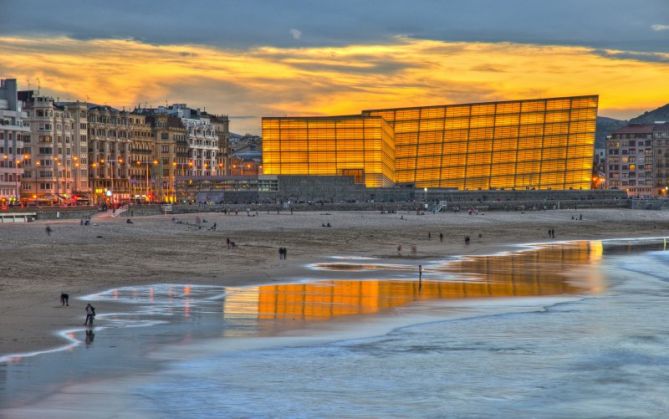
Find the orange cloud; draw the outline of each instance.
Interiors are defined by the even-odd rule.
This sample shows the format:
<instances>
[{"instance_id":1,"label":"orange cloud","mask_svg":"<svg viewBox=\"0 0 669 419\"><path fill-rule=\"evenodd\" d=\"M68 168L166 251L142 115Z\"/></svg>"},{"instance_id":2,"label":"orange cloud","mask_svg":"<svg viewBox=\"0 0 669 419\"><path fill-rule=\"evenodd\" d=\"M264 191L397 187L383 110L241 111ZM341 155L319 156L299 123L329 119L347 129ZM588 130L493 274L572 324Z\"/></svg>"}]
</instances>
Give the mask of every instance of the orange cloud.
<instances>
[{"instance_id":1,"label":"orange cloud","mask_svg":"<svg viewBox=\"0 0 669 419\"><path fill-rule=\"evenodd\" d=\"M0 61L0 69L5 77L16 77L24 88L29 79L34 89L38 77L44 92L63 98L75 98L127 108L140 104L154 105L168 102L187 102L194 106L207 106L209 111L237 115L309 115L359 113L360 109L473 101L588 94L600 94L600 114L629 117L641 109L647 109L666 103L669 98L669 55L654 54L651 61L620 51L599 51L584 47L532 45L526 44L449 42L395 38L391 43L379 45L353 45L340 47L294 48L263 47L245 50L221 49L197 45L154 45L128 40L76 40L64 37L44 38L0 37L0 55L12 58ZM232 131L259 132L258 118L232 120Z\"/></svg>"}]
</instances>

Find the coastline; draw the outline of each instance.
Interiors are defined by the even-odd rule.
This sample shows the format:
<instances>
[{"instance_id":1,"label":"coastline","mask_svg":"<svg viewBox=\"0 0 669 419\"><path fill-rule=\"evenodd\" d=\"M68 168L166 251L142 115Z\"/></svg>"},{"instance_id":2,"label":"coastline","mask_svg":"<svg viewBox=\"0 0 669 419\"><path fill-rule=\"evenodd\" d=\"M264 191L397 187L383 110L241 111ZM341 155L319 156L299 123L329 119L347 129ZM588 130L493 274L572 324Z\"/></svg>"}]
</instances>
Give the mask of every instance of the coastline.
<instances>
[{"instance_id":1,"label":"coastline","mask_svg":"<svg viewBox=\"0 0 669 419\"><path fill-rule=\"evenodd\" d=\"M134 225L125 225L125 219L100 220L95 227L80 227L76 221L44 222L0 227L3 265L10 266L7 276L0 282L1 317L0 324L3 334L0 344L0 354L41 351L64 343L53 331L67 329L80 324L83 304L77 297L121 286L173 282L203 285L236 286L284 282L298 278L318 279L319 272L307 269L309 264L327 261L329 256L344 255L397 259L396 243L404 244L402 258L417 265L426 260L514 251L522 243L555 243L568 240L613 238L607 223L617 225L614 237L661 236L669 230L669 212L632 210L558 210L535 212L495 212L477 216L462 214L429 214L421 217L414 214L338 213L261 214L257 217L233 216L206 213L199 216L219 225L219 232L192 230L171 221L171 216L137 217ZM71 307L65 309L55 305L61 288L71 294ZM12 264L20 250L28 248L40 253ZM289 257L287 262L278 261L275 251L278 246L289 247ZM32 257L38 257L47 262L49 278L45 278ZM127 269L94 261L111 259L126 260ZM238 248L229 250L225 247L225 236L231 236L238 244ZM200 254L190 265L181 252L192 255L194 247ZM546 228L557 228L557 240L547 240ZM472 244L465 247L461 238L467 234L472 235ZM48 223L54 230L53 236L47 237L43 230ZM104 313L112 308L106 304L98 304L98 313ZM320 227L320 220L328 220L334 227L326 229ZM435 234L442 230L447 238L441 244ZM415 257L407 252L412 243L418 247ZM176 216L179 220L190 220L199 215ZM583 214L584 221L570 220L575 215ZM432 232L432 240L427 239L427 232Z\"/></svg>"}]
</instances>

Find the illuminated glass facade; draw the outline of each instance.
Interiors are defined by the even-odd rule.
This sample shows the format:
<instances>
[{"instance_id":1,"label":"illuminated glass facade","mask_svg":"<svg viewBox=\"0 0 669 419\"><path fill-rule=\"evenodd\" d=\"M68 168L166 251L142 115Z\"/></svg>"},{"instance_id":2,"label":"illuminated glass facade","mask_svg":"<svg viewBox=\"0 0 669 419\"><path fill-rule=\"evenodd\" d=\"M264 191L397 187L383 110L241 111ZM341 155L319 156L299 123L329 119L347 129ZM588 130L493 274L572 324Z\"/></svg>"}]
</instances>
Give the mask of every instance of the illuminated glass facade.
<instances>
[{"instance_id":1,"label":"illuminated glass facade","mask_svg":"<svg viewBox=\"0 0 669 419\"><path fill-rule=\"evenodd\" d=\"M375 187L392 186L394 179L394 152L393 133L389 124L382 117L344 116L342 117L262 118L263 142L263 173L274 175L341 175L354 176L357 181L365 183L367 187Z\"/></svg>"},{"instance_id":2,"label":"illuminated glass facade","mask_svg":"<svg viewBox=\"0 0 669 419\"><path fill-rule=\"evenodd\" d=\"M344 159L349 166L364 170L365 178L376 173L399 184L412 184L417 187L450 188L465 190L492 189L590 189L598 100L597 96L540 99L470 104L419 107L362 111L362 117L342 118L263 118L264 171L268 174L323 174L318 170L327 170L329 174L343 174L331 152L327 155L318 154L322 149L337 150L344 147L347 141L364 139L360 126L365 126L371 117L380 117L391 127L387 132L384 123L376 122L381 138L372 143L386 146L388 151L376 150L376 155L368 148L356 144L357 160L352 154ZM358 125L341 138L335 127L344 120ZM381 157L376 159L375 172L368 172L365 158L368 154ZM385 186L384 182L366 181L367 186ZM392 163L385 164L388 157L393 159ZM317 169L311 170L311 164L316 164ZM312 125L316 132L310 132Z\"/></svg>"}]
</instances>

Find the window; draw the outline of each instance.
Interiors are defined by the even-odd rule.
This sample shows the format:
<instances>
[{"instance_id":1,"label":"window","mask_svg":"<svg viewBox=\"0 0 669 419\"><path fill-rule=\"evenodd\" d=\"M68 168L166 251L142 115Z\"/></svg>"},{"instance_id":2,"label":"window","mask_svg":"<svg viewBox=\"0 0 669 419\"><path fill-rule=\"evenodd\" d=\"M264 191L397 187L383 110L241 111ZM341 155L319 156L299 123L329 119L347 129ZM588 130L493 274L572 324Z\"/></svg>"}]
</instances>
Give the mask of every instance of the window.
<instances>
[{"instance_id":1,"label":"window","mask_svg":"<svg viewBox=\"0 0 669 419\"><path fill-rule=\"evenodd\" d=\"M168 137L168 133L164 132L162 133L161 134L161 139L164 140L168 140L169 136Z\"/></svg>"}]
</instances>

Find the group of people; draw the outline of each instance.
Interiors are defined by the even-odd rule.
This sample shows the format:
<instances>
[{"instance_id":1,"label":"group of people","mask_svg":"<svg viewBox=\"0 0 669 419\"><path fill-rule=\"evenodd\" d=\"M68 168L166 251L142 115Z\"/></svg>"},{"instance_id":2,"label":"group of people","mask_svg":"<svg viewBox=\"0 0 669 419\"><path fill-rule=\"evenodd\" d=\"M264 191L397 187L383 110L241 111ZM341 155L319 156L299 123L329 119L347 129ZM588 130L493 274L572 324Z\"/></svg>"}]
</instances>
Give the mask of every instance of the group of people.
<instances>
[{"instance_id":1,"label":"group of people","mask_svg":"<svg viewBox=\"0 0 669 419\"><path fill-rule=\"evenodd\" d=\"M439 234L439 238L440 242L444 243L443 242L444 237L443 233L440 232ZM431 240L432 236L431 232L428 232L428 240Z\"/></svg>"},{"instance_id":2,"label":"group of people","mask_svg":"<svg viewBox=\"0 0 669 419\"><path fill-rule=\"evenodd\" d=\"M287 248L284 247L280 247L278 250L280 260L286 260L287 258Z\"/></svg>"},{"instance_id":3,"label":"group of people","mask_svg":"<svg viewBox=\"0 0 669 419\"><path fill-rule=\"evenodd\" d=\"M548 232L549 238L555 238L555 229L551 229L553 228L549 229Z\"/></svg>"},{"instance_id":4,"label":"group of people","mask_svg":"<svg viewBox=\"0 0 669 419\"><path fill-rule=\"evenodd\" d=\"M93 327L94 319L96 315L95 309L89 302L85 307L85 313L86 315L84 325L89 328ZM65 306L69 307L69 294L65 292L61 292L60 297L61 306Z\"/></svg>"}]
</instances>

